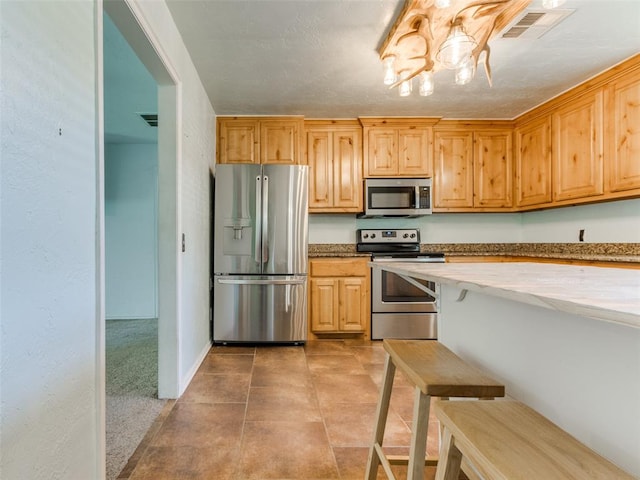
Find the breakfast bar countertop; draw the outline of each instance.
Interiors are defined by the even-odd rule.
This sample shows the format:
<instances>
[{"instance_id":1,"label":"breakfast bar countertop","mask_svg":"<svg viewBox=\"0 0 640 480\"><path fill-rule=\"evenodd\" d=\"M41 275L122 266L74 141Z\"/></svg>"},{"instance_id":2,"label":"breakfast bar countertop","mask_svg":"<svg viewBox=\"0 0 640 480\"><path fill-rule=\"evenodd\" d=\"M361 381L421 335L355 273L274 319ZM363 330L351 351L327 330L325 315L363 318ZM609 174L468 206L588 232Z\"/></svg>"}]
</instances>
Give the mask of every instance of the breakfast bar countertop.
<instances>
[{"instance_id":1,"label":"breakfast bar countertop","mask_svg":"<svg viewBox=\"0 0 640 480\"><path fill-rule=\"evenodd\" d=\"M474 291L546 308L638 328L640 328L640 270L631 269L573 265L518 262L500 263L447 263L443 264L399 262L395 263L386 263L381 267L394 273L455 286L463 290ZM381 264L371 264L377 268Z\"/></svg>"}]
</instances>

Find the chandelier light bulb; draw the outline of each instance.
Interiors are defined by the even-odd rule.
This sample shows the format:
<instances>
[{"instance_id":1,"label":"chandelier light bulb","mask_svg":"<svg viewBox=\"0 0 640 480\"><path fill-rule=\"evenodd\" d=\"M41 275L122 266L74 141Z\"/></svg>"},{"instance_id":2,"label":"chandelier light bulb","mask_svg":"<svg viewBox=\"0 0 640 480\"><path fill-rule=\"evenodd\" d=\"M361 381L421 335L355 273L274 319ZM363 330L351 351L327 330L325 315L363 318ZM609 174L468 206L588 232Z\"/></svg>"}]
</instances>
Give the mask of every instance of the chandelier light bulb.
<instances>
[{"instance_id":1,"label":"chandelier light bulb","mask_svg":"<svg viewBox=\"0 0 640 480\"><path fill-rule=\"evenodd\" d=\"M408 79L410 80L404 80L399 86L399 94L401 97L405 97L410 95L412 91L412 79ZM401 72L401 78L405 78L407 76L407 72Z\"/></svg>"},{"instance_id":2,"label":"chandelier light bulb","mask_svg":"<svg viewBox=\"0 0 640 480\"><path fill-rule=\"evenodd\" d=\"M427 96L431 95L434 91L434 80L432 71L423 71L419 76L419 96Z\"/></svg>"},{"instance_id":3,"label":"chandelier light bulb","mask_svg":"<svg viewBox=\"0 0 640 480\"><path fill-rule=\"evenodd\" d=\"M383 58L384 76L384 81L383 79L385 85L391 85L395 83L397 79L397 76L395 70L395 55L390 55Z\"/></svg>"},{"instance_id":4,"label":"chandelier light bulb","mask_svg":"<svg viewBox=\"0 0 640 480\"><path fill-rule=\"evenodd\" d=\"M556 8L565 3L566 0L543 0L542 2L543 8L548 9L552 9Z\"/></svg>"},{"instance_id":5,"label":"chandelier light bulb","mask_svg":"<svg viewBox=\"0 0 640 480\"><path fill-rule=\"evenodd\" d=\"M477 43L474 38L466 33L460 19L457 19L452 25L447 39L443 42L438 51L437 58L445 68L452 69L456 69L466 58L470 56L473 50L477 47Z\"/></svg>"},{"instance_id":6,"label":"chandelier light bulb","mask_svg":"<svg viewBox=\"0 0 640 480\"><path fill-rule=\"evenodd\" d=\"M470 56L459 66L455 73L455 83L458 85L464 85L470 82L474 78L475 72L475 63L472 56Z\"/></svg>"}]
</instances>

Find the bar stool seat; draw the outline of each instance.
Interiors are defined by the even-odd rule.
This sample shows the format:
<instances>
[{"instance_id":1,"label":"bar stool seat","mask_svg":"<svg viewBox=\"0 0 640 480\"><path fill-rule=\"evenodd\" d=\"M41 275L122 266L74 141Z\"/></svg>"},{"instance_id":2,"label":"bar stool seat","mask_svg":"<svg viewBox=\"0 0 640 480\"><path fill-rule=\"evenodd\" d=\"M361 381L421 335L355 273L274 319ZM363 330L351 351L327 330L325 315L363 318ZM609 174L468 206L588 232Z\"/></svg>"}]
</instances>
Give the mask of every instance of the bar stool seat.
<instances>
[{"instance_id":1,"label":"bar stool seat","mask_svg":"<svg viewBox=\"0 0 640 480\"><path fill-rule=\"evenodd\" d=\"M630 480L634 478L583 444L534 410L517 401L507 400L492 402L439 402L434 410L444 430L441 454L436 473L436 480L458 479L461 462L466 460L482 478L488 479L601 480Z\"/></svg>"},{"instance_id":2,"label":"bar stool seat","mask_svg":"<svg viewBox=\"0 0 640 480\"><path fill-rule=\"evenodd\" d=\"M488 399L505 396L505 387L491 378L475 367L468 364L439 342L434 340L407 340L385 339L383 345L387 354L381 391L376 413L377 417L372 445L370 449L365 478L369 480L376 480L378 467L381 463L388 478L394 480L389 458L383 453L382 445L395 372L398 368L414 386L414 404L410 452L407 460L408 468L407 480L423 480L427 435L431 397L464 397Z\"/></svg>"}]
</instances>

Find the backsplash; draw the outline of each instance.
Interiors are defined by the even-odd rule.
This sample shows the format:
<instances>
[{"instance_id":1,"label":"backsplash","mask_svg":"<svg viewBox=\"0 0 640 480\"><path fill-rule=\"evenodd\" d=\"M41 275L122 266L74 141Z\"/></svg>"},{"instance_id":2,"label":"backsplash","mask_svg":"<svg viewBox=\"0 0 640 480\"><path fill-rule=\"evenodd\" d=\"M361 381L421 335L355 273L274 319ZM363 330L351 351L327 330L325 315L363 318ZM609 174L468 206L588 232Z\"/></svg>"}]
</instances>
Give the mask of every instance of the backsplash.
<instances>
[{"instance_id":1,"label":"backsplash","mask_svg":"<svg viewBox=\"0 0 640 480\"><path fill-rule=\"evenodd\" d=\"M437 214L416 218L357 219L354 214L310 214L309 219L309 242L315 244L355 243L355 231L359 228L419 228L421 232L421 242L429 244L461 244L472 243L481 244L504 243L549 243L566 244L579 243L579 231L585 230L583 244L596 243L605 244L628 243L640 243L640 199L626 200L521 213Z\"/></svg>"}]
</instances>

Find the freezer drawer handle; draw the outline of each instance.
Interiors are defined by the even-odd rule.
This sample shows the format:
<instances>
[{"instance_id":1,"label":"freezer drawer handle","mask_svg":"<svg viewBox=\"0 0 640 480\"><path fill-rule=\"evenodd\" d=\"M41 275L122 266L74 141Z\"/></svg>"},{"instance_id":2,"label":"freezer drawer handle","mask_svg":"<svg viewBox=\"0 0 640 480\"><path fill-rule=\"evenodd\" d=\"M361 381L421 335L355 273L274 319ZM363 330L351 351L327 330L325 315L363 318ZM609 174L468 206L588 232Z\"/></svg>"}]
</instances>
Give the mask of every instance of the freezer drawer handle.
<instances>
[{"instance_id":1,"label":"freezer drawer handle","mask_svg":"<svg viewBox=\"0 0 640 480\"><path fill-rule=\"evenodd\" d=\"M305 279L297 279L293 280L281 279L272 280L250 279L217 279L219 284L246 285L299 285L305 283Z\"/></svg>"}]
</instances>

